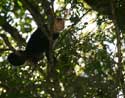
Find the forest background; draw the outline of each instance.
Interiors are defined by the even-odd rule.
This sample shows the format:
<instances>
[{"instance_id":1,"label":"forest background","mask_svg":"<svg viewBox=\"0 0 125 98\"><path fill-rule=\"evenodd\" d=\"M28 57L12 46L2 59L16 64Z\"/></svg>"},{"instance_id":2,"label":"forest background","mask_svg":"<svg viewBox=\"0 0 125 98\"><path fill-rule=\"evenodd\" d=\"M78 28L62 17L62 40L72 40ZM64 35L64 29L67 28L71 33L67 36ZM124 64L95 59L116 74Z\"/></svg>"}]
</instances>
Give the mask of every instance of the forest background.
<instances>
[{"instance_id":1,"label":"forest background","mask_svg":"<svg viewBox=\"0 0 125 98\"><path fill-rule=\"evenodd\" d=\"M125 98L125 34L125 23L124 19L125 15L125 0L1 0L0 3L0 98ZM46 57L40 61L38 65L26 64L17 67L13 67L7 60L7 55L15 49L25 49L26 43L32 33L38 26L42 28L43 24L46 23L51 27L55 17L63 17L65 20L65 29L59 33L60 35L53 50L52 50L57 60L56 64L47 63Z\"/></svg>"}]
</instances>

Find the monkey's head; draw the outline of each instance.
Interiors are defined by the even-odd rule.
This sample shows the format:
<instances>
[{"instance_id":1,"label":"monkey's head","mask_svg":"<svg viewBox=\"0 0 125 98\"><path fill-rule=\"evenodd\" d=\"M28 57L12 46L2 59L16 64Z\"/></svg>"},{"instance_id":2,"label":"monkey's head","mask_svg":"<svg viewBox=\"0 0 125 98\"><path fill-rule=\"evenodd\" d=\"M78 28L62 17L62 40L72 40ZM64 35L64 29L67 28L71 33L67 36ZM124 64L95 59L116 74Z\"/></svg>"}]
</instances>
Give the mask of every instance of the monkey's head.
<instances>
[{"instance_id":1,"label":"monkey's head","mask_svg":"<svg viewBox=\"0 0 125 98\"><path fill-rule=\"evenodd\" d=\"M25 63L26 59L24 55L23 51L18 51L14 52L10 54L9 54L7 59L12 65L16 66L23 65Z\"/></svg>"},{"instance_id":2,"label":"monkey's head","mask_svg":"<svg viewBox=\"0 0 125 98\"><path fill-rule=\"evenodd\" d=\"M54 22L54 26L53 29L54 27L54 32L58 32L64 29L65 22L63 18L55 18Z\"/></svg>"}]
</instances>

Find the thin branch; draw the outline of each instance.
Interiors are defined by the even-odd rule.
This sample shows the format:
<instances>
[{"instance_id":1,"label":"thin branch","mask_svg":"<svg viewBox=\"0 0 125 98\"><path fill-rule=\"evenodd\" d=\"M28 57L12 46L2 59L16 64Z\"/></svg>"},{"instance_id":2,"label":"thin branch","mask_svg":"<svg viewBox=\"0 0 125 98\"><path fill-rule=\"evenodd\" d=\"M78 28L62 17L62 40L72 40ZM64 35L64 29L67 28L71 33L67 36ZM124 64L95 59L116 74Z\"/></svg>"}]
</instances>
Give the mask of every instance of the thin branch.
<instances>
[{"instance_id":1,"label":"thin branch","mask_svg":"<svg viewBox=\"0 0 125 98\"><path fill-rule=\"evenodd\" d=\"M8 48L1 48L0 51L0 53L11 50Z\"/></svg>"},{"instance_id":2,"label":"thin branch","mask_svg":"<svg viewBox=\"0 0 125 98\"><path fill-rule=\"evenodd\" d=\"M119 85L120 85L123 92L125 98L125 88L124 83L125 85L124 80L124 79L123 72L122 74L124 67L123 69L122 62L122 53L121 49L122 45L121 40L121 35L122 33L119 28L117 18L118 20L118 16L116 15L117 11L116 13L116 7L118 2L114 1L116 0L111 0L111 5L112 11L113 21L115 26L117 41L117 51L118 63L117 61L118 68L117 73L118 77L117 77Z\"/></svg>"},{"instance_id":3,"label":"thin branch","mask_svg":"<svg viewBox=\"0 0 125 98\"><path fill-rule=\"evenodd\" d=\"M7 46L8 46L10 50L15 51L15 50L9 41L8 38L5 34L0 34L0 38L1 36L2 38Z\"/></svg>"},{"instance_id":4,"label":"thin branch","mask_svg":"<svg viewBox=\"0 0 125 98\"><path fill-rule=\"evenodd\" d=\"M29 11L33 17L37 25L41 30L41 32L42 30L44 34L48 37L48 35L46 31L46 28L44 28L45 23L44 16L40 14L40 11L36 8L34 4L28 0L21 0L22 3L24 7L28 10L29 10Z\"/></svg>"},{"instance_id":5,"label":"thin branch","mask_svg":"<svg viewBox=\"0 0 125 98\"><path fill-rule=\"evenodd\" d=\"M26 43L25 39L23 38L22 37L19 33L17 29L13 27L7 22L5 18L4 17L4 22L1 26L4 30L10 34L17 43L19 46L25 45ZM0 18L3 18L1 15Z\"/></svg>"},{"instance_id":6,"label":"thin branch","mask_svg":"<svg viewBox=\"0 0 125 98\"><path fill-rule=\"evenodd\" d=\"M52 23L50 21L50 24L48 29L47 31L45 27L44 29L45 21L43 15L40 14L40 12L34 4L28 0L21 0L22 3L25 8L29 10L29 11L33 17L35 21L38 26L38 28L39 26L42 32L43 30L43 32L47 37L49 40L50 44L49 47L50 45L49 50L50 50L49 53L49 57L50 61L53 61L52 58L51 54L52 56L51 52L52 53L51 49L52 51L52 42L53 44L52 37L52 32L49 32L53 30L49 30L52 28L50 27ZM46 1L41 1L42 5L46 15L47 15L49 20L53 21L52 16L51 18L51 14L53 16L51 12L52 12L52 9L50 7L50 3L49 2L45 0ZM50 64L49 63L50 66L54 64L49 62Z\"/></svg>"}]
</instances>

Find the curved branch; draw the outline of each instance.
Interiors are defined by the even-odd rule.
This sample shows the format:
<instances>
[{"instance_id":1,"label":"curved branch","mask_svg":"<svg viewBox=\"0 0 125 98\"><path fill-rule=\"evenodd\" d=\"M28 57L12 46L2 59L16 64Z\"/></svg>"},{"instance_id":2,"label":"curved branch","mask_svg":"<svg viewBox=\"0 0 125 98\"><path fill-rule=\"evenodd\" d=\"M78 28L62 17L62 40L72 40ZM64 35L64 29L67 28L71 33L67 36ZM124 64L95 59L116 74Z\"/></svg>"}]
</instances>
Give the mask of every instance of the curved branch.
<instances>
[{"instance_id":1,"label":"curved branch","mask_svg":"<svg viewBox=\"0 0 125 98\"><path fill-rule=\"evenodd\" d=\"M5 34L0 34L0 38L1 36L2 38L7 46L8 46L10 50L15 51L15 50L9 41L8 38Z\"/></svg>"},{"instance_id":2,"label":"curved branch","mask_svg":"<svg viewBox=\"0 0 125 98\"><path fill-rule=\"evenodd\" d=\"M46 28L43 27L45 27L45 23L44 16L40 14L40 12L35 6L33 3L27 0L20 0L25 8L28 10L29 10L29 11L33 17L37 25L41 30L41 32L42 30L47 37L48 37L48 33L46 32Z\"/></svg>"},{"instance_id":3,"label":"curved branch","mask_svg":"<svg viewBox=\"0 0 125 98\"><path fill-rule=\"evenodd\" d=\"M25 39L23 38L22 37L19 33L17 29L13 27L7 22L6 22L2 25L1 26L4 30L10 34L17 43L19 46L25 45L26 43Z\"/></svg>"}]
</instances>

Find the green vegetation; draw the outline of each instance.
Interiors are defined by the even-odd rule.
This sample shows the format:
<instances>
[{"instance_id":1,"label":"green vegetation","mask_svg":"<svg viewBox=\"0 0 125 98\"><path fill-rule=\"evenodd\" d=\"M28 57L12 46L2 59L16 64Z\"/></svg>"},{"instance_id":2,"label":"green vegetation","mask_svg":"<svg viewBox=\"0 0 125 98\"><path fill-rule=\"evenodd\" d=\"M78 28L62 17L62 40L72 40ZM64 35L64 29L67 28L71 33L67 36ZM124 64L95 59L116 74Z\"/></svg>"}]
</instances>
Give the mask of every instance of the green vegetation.
<instances>
[{"instance_id":1,"label":"green vegetation","mask_svg":"<svg viewBox=\"0 0 125 98\"><path fill-rule=\"evenodd\" d=\"M120 96L125 97L125 66L124 68L125 60L125 24L124 20L125 14L125 0L1 0L0 3L0 98L120 98ZM55 16L59 17L63 17L65 20L65 29L61 32L53 50L53 55L55 55L57 60L56 64L53 64L53 62L48 62L45 56L39 63L35 65L27 63L21 66L14 68L6 59L8 54L12 52L13 49L21 50L25 49L26 43L31 34L36 28L38 26L42 27L45 22L51 29Z\"/></svg>"}]
</instances>

